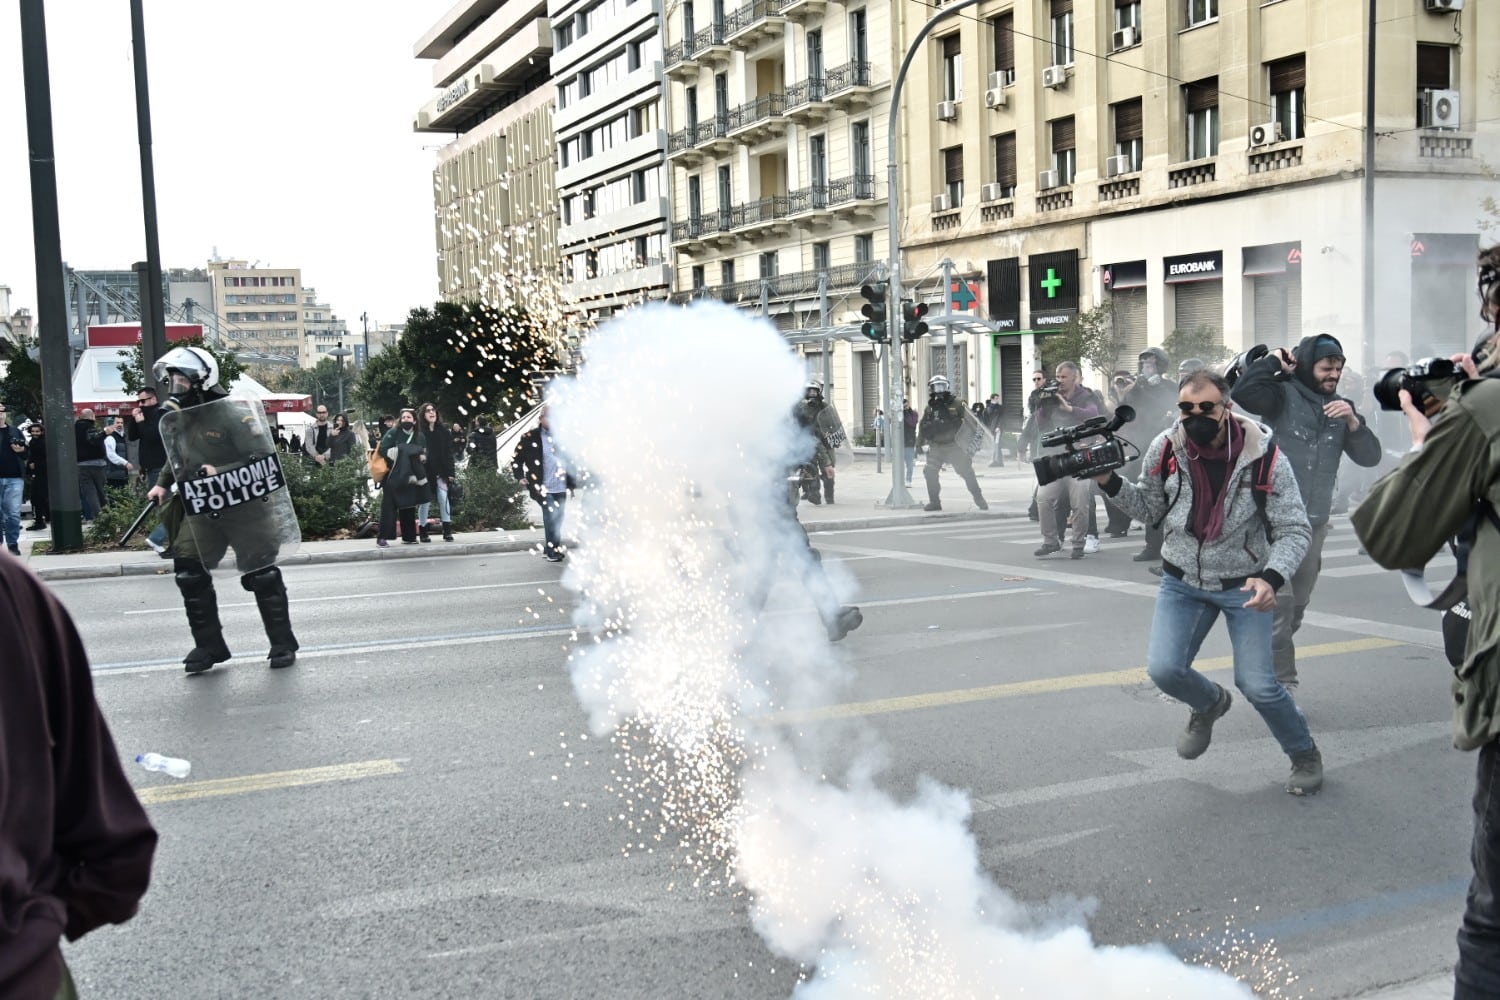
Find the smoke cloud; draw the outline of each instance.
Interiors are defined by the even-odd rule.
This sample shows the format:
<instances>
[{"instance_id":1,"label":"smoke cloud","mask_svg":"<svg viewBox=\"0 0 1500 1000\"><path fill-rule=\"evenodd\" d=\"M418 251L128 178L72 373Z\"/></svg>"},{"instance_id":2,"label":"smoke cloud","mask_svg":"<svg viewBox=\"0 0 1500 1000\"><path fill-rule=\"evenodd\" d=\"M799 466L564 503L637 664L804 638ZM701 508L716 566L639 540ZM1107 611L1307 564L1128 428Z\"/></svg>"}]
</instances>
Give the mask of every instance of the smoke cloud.
<instances>
[{"instance_id":1,"label":"smoke cloud","mask_svg":"<svg viewBox=\"0 0 1500 1000\"><path fill-rule=\"evenodd\" d=\"M803 366L773 328L727 306L639 308L597 331L580 375L550 391L552 428L571 465L587 477L568 515L577 542L564 583L578 595L577 625L593 637L570 654L572 682L595 735L613 743L611 819L626 831L626 850L666 852L700 888L748 896L752 921L771 949L808 970L798 998L1022 996L1210 1000L1250 997L1250 989L1216 970L1185 965L1162 948L1096 948L1082 922L1027 909L994 884L981 867L966 794L927 780L902 802L880 788L882 750L867 731L778 725L776 713L828 705L845 691L851 672L808 606L846 598L847 580L825 585L787 502L786 474L809 450L790 415L804 383Z\"/></svg>"}]
</instances>

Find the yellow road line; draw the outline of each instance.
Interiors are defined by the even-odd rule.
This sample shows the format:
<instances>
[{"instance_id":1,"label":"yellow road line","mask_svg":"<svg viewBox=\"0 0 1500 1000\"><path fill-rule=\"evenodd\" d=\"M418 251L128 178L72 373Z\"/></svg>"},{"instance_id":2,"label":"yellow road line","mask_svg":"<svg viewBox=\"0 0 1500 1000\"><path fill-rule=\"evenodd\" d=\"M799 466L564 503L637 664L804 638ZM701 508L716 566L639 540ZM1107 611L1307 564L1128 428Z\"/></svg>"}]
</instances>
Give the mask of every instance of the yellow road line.
<instances>
[{"instance_id":1,"label":"yellow road line","mask_svg":"<svg viewBox=\"0 0 1500 1000\"><path fill-rule=\"evenodd\" d=\"M367 761L287 771L256 774L171 785L158 785L136 790L138 797L144 805L240 794L331 782L398 774L402 770L396 760L372 760Z\"/></svg>"},{"instance_id":2,"label":"yellow road line","mask_svg":"<svg viewBox=\"0 0 1500 1000\"><path fill-rule=\"evenodd\" d=\"M1145 666L1121 670L1043 678L965 689L961 689L835 705L819 709L779 713L772 717L776 722L796 723L828 719L875 715L936 708L1036 694L1056 693L1075 689L1145 683L1149 681ZM1297 651L1298 660L1363 652L1408 645L1395 640L1380 638L1365 638L1300 647ZM1232 669L1232 656L1198 659L1194 665L1197 670L1208 672Z\"/></svg>"}]
</instances>

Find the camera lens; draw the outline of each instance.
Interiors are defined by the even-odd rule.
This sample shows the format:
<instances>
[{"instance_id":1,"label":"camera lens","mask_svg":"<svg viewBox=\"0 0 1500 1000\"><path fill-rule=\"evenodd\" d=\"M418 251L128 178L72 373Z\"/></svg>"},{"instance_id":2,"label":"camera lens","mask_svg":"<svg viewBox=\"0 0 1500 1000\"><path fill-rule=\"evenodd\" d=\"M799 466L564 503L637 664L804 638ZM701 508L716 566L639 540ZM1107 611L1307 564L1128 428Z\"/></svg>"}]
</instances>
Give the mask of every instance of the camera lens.
<instances>
[{"instance_id":1,"label":"camera lens","mask_svg":"<svg viewBox=\"0 0 1500 1000\"><path fill-rule=\"evenodd\" d=\"M1373 387L1373 394L1381 409L1387 411L1401 411L1399 392L1404 388L1411 392L1411 387L1408 383L1406 369L1402 368L1394 368L1386 371L1378 378Z\"/></svg>"}]
</instances>

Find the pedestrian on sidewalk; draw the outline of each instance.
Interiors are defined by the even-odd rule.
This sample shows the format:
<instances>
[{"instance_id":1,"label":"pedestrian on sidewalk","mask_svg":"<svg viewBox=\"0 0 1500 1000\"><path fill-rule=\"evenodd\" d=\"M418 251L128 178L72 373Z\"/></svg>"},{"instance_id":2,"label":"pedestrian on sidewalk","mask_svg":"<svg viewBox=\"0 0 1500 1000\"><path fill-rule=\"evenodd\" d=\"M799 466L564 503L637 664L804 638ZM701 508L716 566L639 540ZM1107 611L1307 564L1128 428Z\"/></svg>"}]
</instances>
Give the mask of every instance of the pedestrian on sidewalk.
<instances>
[{"instance_id":1,"label":"pedestrian on sidewalk","mask_svg":"<svg viewBox=\"0 0 1500 1000\"><path fill-rule=\"evenodd\" d=\"M127 487L136 468L128 459L128 444L124 431L124 424L122 418L111 416L104 418L104 441L106 461L105 475L107 489L119 489Z\"/></svg>"},{"instance_id":2,"label":"pedestrian on sidewalk","mask_svg":"<svg viewBox=\"0 0 1500 1000\"><path fill-rule=\"evenodd\" d=\"M1214 723L1232 707L1231 693L1193 668L1192 664L1216 618L1224 616L1232 645L1235 684L1260 714L1292 764L1285 790L1296 795L1316 794L1323 782L1321 755L1292 696L1276 678L1271 650L1272 618L1279 590L1304 555L1311 532L1289 459L1273 445L1268 428L1233 411L1226 381L1205 368L1185 378L1179 392L1180 421L1149 444L1139 480L1133 484L1112 472L1095 477L1102 490L1134 518L1163 524L1163 569L1149 642L1148 673L1159 690L1190 706L1188 725L1177 741L1178 756L1192 761L1208 750Z\"/></svg>"},{"instance_id":3,"label":"pedestrian on sidewalk","mask_svg":"<svg viewBox=\"0 0 1500 1000\"><path fill-rule=\"evenodd\" d=\"M917 446L926 445L928 449L924 472L929 500L924 510L941 511L939 473L944 464L950 464L966 485L979 510L988 510L988 504L983 495L972 466L972 458L968 449L958 438L964 426L965 405L954 396L947 376L935 375L929 381L929 403L921 417L917 435Z\"/></svg>"},{"instance_id":4,"label":"pedestrian on sidewalk","mask_svg":"<svg viewBox=\"0 0 1500 1000\"><path fill-rule=\"evenodd\" d=\"M415 409L404 408L400 411L399 422L386 433L380 443L381 452L389 463L389 471L382 483L382 504L377 546L385 548L396 535L398 522L402 544L417 544L417 510L428 494L428 472L426 466L426 438L417 427Z\"/></svg>"},{"instance_id":5,"label":"pedestrian on sidewalk","mask_svg":"<svg viewBox=\"0 0 1500 1000\"><path fill-rule=\"evenodd\" d=\"M566 499L577 486L555 447L554 439L550 431L548 408L544 405L538 418L538 425L521 436L511 462L511 470L515 479L523 484L542 510L544 535L543 555L550 562L562 562L567 556L560 537Z\"/></svg>"},{"instance_id":6,"label":"pedestrian on sidewalk","mask_svg":"<svg viewBox=\"0 0 1500 1000\"><path fill-rule=\"evenodd\" d=\"M76 458L78 468L82 514L84 521L91 521L105 506L106 459L105 454L104 436L97 426L95 411L85 408L74 424Z\"/></svg>"},{"instance_id":7,"label":"pedestrian on sidewalk","mask_svg":"<svg viewBox=\"0 0 1500 1000\"><path fill-rule=\"evenodd\" d=\"M162 468L166 463L166 454L160 431L162 412L156 390L148 385L143 387L137 392L136 403L131 412L131 419L124 421L127 441L138 442L137 456L143 479L148 488L156 483Z\"/></svg>"},{"instance_id":8,"label":"pedestrian on sidewalk","mask_svg":"<svg viewBox=\"0 0 1500 1000\"><path fill-rule=\"evenodd\" d=\"M1489 329L1472 354L1454 357L1471 379L1454 388L1432 421L1406 390L1399 393L1414 447L1395 472L1373 485L1352 516L1352 524L1372 559L1387 569L1422 567L1461 531L1472 530L1467 564L1467 599L1472 614L1462 652L1453 657L1454 747L1478 751L1471 858L1473 873L1459 934L1454 1000L1489 1000L1500 995L1500 524L1495 519L1495 504L1500 498L1500 401L1500 246L1482 251L1478 263L1482 318Z\"/></svg>"},{"instance_id":9,"label":"pedestrian on sidewalk","mask_svg":"<svg viewBox=\"0 0 1500 1000\"><path fill-rule=\"evenodd\" d=\"M0 527L3 531L5 545L10 554L20 556L19 541L21 526L21 508L24 490L27 455L27 445L24 437L17 428L10 425L8 406L0 401Z\"/></svg>"},{"instance_id":10,"label":"pedestrian on sidewalk","mask_svg":"<svg viewBox=\"0 0 1500 1000\"><path fill-rule=\"evenodd\" d=\"M910 487L913 482L916 460L917 441L919 420L919 414L910 404L908 399L903 398L902 403L903 410L902 415L904 431L903 436L903 443L905 470L905 485Z\"/></svg>"},{"instance_id":11,"label":"pedestrian on sidewalk","mask_svg":"<svg viewBox=\"0 0 1500 1000\"><path fill-rule=\"evenodd\" d=\"M995 438L990 467L1004 467L1004 451L1002 438L1004 414L999 393L993 393L983 407L980 416L981 423Z\"/></svg>"},{"instance_id":12,"label":"pedestrian on sidewalk","mask_svg":"<svg viewBox=\"0 0 1500 1000\"><path fill-rule=\"evenodd\" d=\"M46 530L51 516L46 445L43 423L34 420L27 428L30 437L26 458L27 477L30 481L33 522L26 530L35 531Z\"/></svg>"},{"instance_id":13,"label":"pedestrian on sidewalk","mask_svg":"<svg viewBox=\"0 0 1500 1000\"><path fill-rule=\"evenodd\" d=\"M455 467L451 434L440 418L435 404L429 402L420 406L418 425L427 441L427 465L430 493L430 499L419 506L417 515L420 542L430 542L429 514L433 503L438 506L439 518L444 541L454 541L452 529L452 517L449 499L449 490L455 475Z\"/></svg>"},{"instance_id":14,"label":"pedestrian on sidewalk","mask_svg":"<svg viewBox=\"0 0 1500 1000\"><path fill-rule=\"evenodd\" d=\"M0 807L0 995L13 1000L50 1000L77 996L60 947L63 936L72 942L104 925L130 921L148 887L158 836L122 769L120 755L96 701L84 646L66 610L22 563L7 560L0 564L0 633L6 637L6 662L0 694Z\"/></svg>"}]
</instances>

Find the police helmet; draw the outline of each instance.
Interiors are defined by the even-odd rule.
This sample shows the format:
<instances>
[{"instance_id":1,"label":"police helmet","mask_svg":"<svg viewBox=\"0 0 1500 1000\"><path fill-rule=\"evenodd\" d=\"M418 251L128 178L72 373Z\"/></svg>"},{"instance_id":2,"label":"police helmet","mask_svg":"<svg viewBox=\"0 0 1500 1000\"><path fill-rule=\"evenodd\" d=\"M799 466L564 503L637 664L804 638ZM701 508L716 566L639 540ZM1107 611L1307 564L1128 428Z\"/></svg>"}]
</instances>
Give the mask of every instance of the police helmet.
<instances>
[{"instance_id":1,"label":"police helmet","mask_svg":"<svg viewBox=\"0 0 1500 1000\"><path fill-rule=\"evenodd\" d=\"M173 347L152 366L153 375L158 382L165 382L171 373L176 372L188 379L196 388L209 389L216 387L219 376L218 365L212 354L199 347Z\"/></svg>"},{"instance_id":2,"label":"police helmet","mask_svg":"<svg viewBox=\"0 0 1500 1000\"><path fill-rule=\"evenodd\" d=\"M929 393L935 395L947 393L951 392L951 385L948 378L944 375L935 375L928 381Z\"/></svg>"}]
</instances>

